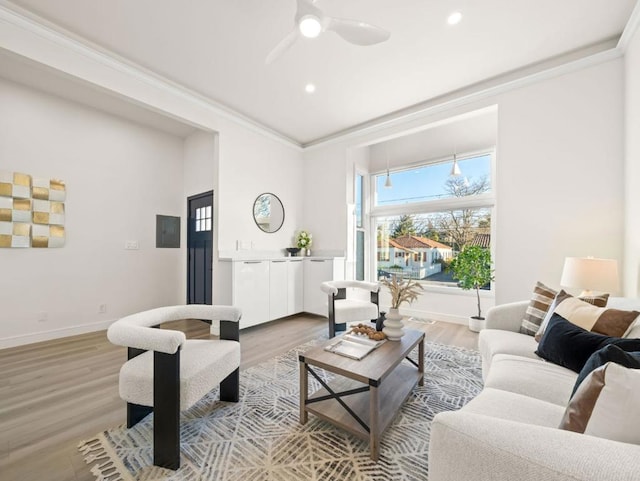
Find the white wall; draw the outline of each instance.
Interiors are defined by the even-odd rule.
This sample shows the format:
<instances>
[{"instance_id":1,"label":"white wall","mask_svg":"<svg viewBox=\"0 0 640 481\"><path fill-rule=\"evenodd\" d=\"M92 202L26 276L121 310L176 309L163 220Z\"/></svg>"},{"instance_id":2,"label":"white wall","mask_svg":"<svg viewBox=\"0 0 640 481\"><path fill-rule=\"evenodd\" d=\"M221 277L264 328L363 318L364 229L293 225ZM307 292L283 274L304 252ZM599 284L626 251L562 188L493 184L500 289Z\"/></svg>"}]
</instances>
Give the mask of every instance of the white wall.
<instances>
[{"instance_id":1,"label":"white wall","mask_svg":"<svg viewBox=\"0 0 640 481\"><path fill-rule=\"evenodd\" d=\"M175 303L185 295L179 288L183 249L155 249L155 214L183 216L183 139L5 81L0 80L0 169L62 179L67 185L66 218L67 245L59 249L0 249L0 347L104 328L108 322L122 315L151 307ZM125 240L138 240L140 250L124 250ZM47 312L48 320L38 323L38 312ZM107 304L107 314L98 314L99 304Z\"/></svg>"},{"instance_id":2,"label":"white wall","mask_svg":"<svg viewBox=\"0 0 640 481\"><path fill-rule=\"evenodd\" d=\"M304 206L303 218L307 227L312 234L314 239L313 249L324 251L335 252L341 255L346 255L348 238L346 231L348 223L347 218L348 212L347 203L351 195L347 189L347 178L352 177L353 167L347 163L347 147L340 145L308 151L304 153L304 170L303 174L304 194L303 200Z\"/></svg>"},{"instance_id":3,"label":"white wall","mask_svg":"<svg viewBox=\"0 0 640 481\"><path fill-rule=\"evenodd\" d=\"M564 257L588 255L622 259L623 209L623 130L622 59L615 59L483 98L448 110L436 109L434 114L359 136L341 143L315 147L305 153L305 178L317 178L323 163L322 182L307 181L309 197L324 198L322 209L326 212L339 212L345 202L339 190L344 171L340 165L345 151L355 145L366 145L430 123L495 105L498 109L497 168L496 191L498 202L495 224L497 228L493 241L496 249L496 279L495 304L529 298L534 284L537 280L558 286ZM451 296L447 300L429 291L411 309L428 313L447 308L446 315L465 316L474 302L473 297ZM315 230L325 233L323 242L343 250L347 236L331 216L320 213L316 205L307 205L304 216L315 218ZM483 310L493 305L493 299L483 299ZM333 188L332 195L324 195L328 187Z\"/></svg>"},{"instance_id":4,"label":"white wall","mask_svg":"<svg viewBox=\"0 0 640 481\"><path fill-rule=\"evenodd\" d=\"M499 127L497 164L497 206L496 272L497 286L496 301L500 303L525 298L536 280L558 286L565 256L590 256L617 259L622 263L623 216L624 208L623 155L623 106L622 59L617 59L504 94L499 101Z\"/></svg>"},{"instance_id":5,"label":"white wall","mask_svg":"<svg viewBox=\"0 0 640 481\"><path fill-rule=\"evenodd\" d=\"M625 54L625 124L626 139L625 160L625 184L626 191L625 207L625 260L623 272L626 296L640 297L640 188L640 131L640 28L636 30Z\"/></svg>"},{"instance_id":6,"label":"white wall","mask_svg":"<svg viewBox=\"0 0 640 481\"><path fill-rule=\"evenodd\" d=\"M231 123L222 123L219 137L219 182L217 198L219 213L218 238L220 252L225 253L236 250L238 240L250 242L254 251L278 251L285 255L284 248L294 246L296 231L308 228L303 219L302 199L304 191L301 155L298 150L246 129L242 129ZM279 197L283 205L285 218L282 228L274 233L266 233L259 229L253 218L253 206L257 197L264 192L273 193Z\"/></svg>"},{"instance_id":7,"label":"white wall","mask_svg":"<svg viewBox=\"0 0 640 481\"><path fill-rule=\"evenodd\" d=\"M185 210L187 197L214 190L217 182L217 141L216 134L212 132L196 131L184 140L184 186Z\"/></svg>"}]
</instances>

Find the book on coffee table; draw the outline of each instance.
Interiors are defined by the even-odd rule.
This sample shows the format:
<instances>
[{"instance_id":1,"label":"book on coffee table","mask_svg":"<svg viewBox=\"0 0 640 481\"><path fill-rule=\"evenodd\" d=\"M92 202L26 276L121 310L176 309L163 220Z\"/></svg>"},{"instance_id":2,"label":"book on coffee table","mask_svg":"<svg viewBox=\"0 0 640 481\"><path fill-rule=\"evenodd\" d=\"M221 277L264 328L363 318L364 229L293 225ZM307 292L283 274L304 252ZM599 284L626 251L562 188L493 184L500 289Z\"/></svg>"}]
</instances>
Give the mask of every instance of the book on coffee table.
<instances>
[{"instance_id":1,"label":"book on coffee table","mask_svg":"<svg viewBox=\"0 0 640 481\"><path fill-rule=\"evenodd\" d=\"M375 340L371 339L367 336L349 333L347 333L343 335L342 334L341 339L359 343L376 348L383 344L387 339L379 340Z\"/></svg>"},{"instance_id":2,"label":"book on coffee table","mask_svg":"<svg viewBox=\"0 0 640 481\"><path fill-rule=\"evenodd\" d=\"M350 334L345 334L334 342L326 346L324 350L357 360L361 359L385 342L385 340L375 341L361 336Z\"/></svg>"}]
</instances>

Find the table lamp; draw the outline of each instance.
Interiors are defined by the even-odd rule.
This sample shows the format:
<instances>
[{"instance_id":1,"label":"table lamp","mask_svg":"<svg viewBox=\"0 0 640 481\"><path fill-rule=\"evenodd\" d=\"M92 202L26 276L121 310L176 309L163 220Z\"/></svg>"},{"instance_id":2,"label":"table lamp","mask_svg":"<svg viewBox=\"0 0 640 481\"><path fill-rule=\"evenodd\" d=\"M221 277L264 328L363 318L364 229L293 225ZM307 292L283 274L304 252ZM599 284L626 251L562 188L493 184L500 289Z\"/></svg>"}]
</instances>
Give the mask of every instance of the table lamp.
<instances>
[{"instance_id":1,"label":"table lamp","mask_svg":"<svg viewBox=\"0 0 640 481\"><path fill-rule=\"evenodd\" d=\"M566 257L560 283L563 287L583 289L581 296L587 296L592 295L592 291L605 292L616 292L619 286L618 281L618 276L617 261L613 259L604 259L589 257Z\"/></svg>"}]
</instances>

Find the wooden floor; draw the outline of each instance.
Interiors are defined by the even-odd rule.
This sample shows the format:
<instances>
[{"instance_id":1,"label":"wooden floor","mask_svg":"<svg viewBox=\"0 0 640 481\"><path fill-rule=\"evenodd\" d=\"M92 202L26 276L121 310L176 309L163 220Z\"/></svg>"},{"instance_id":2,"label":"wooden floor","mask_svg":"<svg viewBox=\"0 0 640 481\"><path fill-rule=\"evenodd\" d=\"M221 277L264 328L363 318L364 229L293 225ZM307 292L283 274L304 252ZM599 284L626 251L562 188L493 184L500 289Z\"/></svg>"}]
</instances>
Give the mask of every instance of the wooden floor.
<instances>
[{"instance_id":1,"label":"wooden floor","mask_svg":"<svg viewBox=\"0 0 640 481\"><path fill-rule=\"evenodd\" d=\"M126 349L111 345L106 338L106 331L93 333L8 349L0 350L0 481L91 481L95 479L77 450L78 442L108 428L125 423L125 404L118 396L118 371L126 357ZM284 319L241 331L242 369L262 362L305 342L329 335L326 318L303 315ZM425 330L428 340L475 349L477 345L477 335L463 326L442 322L426 322L408 321L407 327ZM208 326L198 321L182 321L164 326L184 330L189 338L209 338Z\"/></svg>"}]
</instances>

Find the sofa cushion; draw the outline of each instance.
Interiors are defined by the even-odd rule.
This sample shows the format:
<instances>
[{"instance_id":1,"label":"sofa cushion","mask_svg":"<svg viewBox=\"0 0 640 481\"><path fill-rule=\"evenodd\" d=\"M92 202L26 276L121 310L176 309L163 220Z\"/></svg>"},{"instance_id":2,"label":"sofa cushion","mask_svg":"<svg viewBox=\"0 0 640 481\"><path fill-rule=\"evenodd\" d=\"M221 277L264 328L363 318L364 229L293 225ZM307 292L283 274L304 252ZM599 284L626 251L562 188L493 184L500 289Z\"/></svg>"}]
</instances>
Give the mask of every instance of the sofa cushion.
<instances>
[{"instance_id":1,"label":"sofa cushion","mask_svg":"<svg viewBox=\"0 0 640 481\"><path fill-rule=\"evenodd\" d=\"M485 382L485 387L499 389L519 394L566 407L578 374L562 367L545 361L506 354L496 354L491 361L491 368Z\"/></svg>"},{"instance_id":2,"label":"sofa cushion","mask_svg":"<svg viewBox=\"0 0 640 481\"><path fill-rule=\"evenodd\" d=\"M536 333L557 293L556 291L540 282L537 282L534 288L533 294L522 321L520 329L520 333L534 336Z\"/></svg>"},{"instance_id":3,"label":"sofa cushion","mask_svg":"<svg viewBox=\"0 0 640 481\"><path fill-rule=\"evenodd\" d=\"M567 367L577 373L581 371L590 355L606 345L615 344L627 351L640 351L640 339L619 338L592 333L567 321L560 314L556 313L552 317L546 330L538 346L536 353L541 357L561 366Z\"/></svg>"},{"instance_id":4,"label":"sofa cushion","mask_svg":"<svg viewBox=\"0 0 640 481\"><path fill-rule=\"evenodd\" d=\"M563 406L545 401L499 389L485 388L482 392L462 408L466 411L502 419L542 426L557 427L562 419L565 410Z\"/></svg>"},{"instance_id":5,"label":"sofa cushion","mask_svg":"<svg viewBox=\"0 0 640 481\"><path fill-rule=\"evenodd\" d=\"M630 369L613 362L608 362L590 373L580 385L567 407L560 426L563 429L626 443L640 444L640 376L640 371L636 369Z\"/></svg>"},{"instance_id":6,"label":"sofa cushion","mask_svg":"<svg viewBox=\"0 0 640 481\"><path fill-rule=\"evenodd\" d=\"M485 379L489 372L492 358L497 354L509 354L522 356L534 359L541 359L534 353L537 348L537 344L531 336L525 335L515 332L496 329L485 329L479 332L478 347L481 355L483 367L483 376Z\"/></svg>"},{"instance_id":7,"label":"sofa cushion","mask_svg":"<svg viewBox=\"0 0 640 481\"><path fill-rule=\"evenodd\" d=\"M556 296L543 321L535 335L536 342L540 340L547 326L550 319L555 312L557 307L564 301L573 297L562 289ZM609 294L600 294L602 295L584 296L579 296L577 299L597 307L606 307L609 296Z\"/></svg>"}]
</instances>

